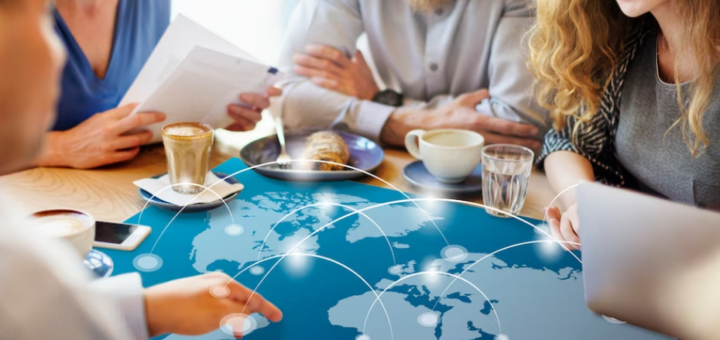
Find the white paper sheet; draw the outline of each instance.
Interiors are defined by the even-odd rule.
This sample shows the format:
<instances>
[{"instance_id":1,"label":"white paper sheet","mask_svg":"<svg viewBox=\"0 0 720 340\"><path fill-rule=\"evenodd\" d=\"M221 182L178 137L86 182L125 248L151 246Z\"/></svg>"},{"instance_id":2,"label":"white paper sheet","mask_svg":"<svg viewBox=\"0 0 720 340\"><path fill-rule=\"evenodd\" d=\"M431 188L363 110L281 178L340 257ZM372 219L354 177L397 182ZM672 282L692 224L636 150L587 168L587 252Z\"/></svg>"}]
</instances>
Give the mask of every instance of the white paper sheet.
<instances>
[{"instance_id":1,"label":"white paper sheet","mask_svg":"<svg viewBox=\"0 0 720 340\"><path fill-rule=\"evenodd\" d=\"M214 184L210 190L203 192L199 197L195 198L198 194L181 194L176 192L170 188L170 183L169 176L165 175L157 179L149 178L139 180L134 182L135 185L164 201L179 206L184 206L189 204L208 203L213 202L237 192L244 190L244 185L239 183L235 184L231 184L219 178L214 173L209 172L206 178L205 186L209 187Z\"/></svg>"},{"instance_id":2,"label":"white paper sheet","mask_svg":"<svg viewBox=\"0 0 720 340\"><path fill-rule=\"evenodd\" d=\"M162 141L161 130L164 125L179 122L202 122L217 128L228 126L232 121L227 115L226 106L231 103L240 103L237 97L240 93L266 93L267 89L284 78L277 70L261 63L255 58L202 26L183 16L179 15L165 33L120 104L141 103L133 114L138 112L157 111L168 115L167 121L147 127L154 135L151 143Z\"/></svg>"}]
</instances>

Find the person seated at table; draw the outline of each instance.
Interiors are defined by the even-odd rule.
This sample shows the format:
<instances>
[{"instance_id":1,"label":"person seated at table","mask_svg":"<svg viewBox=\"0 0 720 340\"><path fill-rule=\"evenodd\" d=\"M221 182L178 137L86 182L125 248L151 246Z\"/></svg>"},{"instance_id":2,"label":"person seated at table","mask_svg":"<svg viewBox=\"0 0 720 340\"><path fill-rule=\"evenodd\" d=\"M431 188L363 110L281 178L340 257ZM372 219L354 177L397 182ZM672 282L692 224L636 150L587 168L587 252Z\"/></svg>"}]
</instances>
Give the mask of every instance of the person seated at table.
<instances>
[{"instance_id":1,"label":"person seated at table","mask_svg":"<svg viewBox=\"0 0 720 340\"><path fill-rule=\"evenodd\" d=\"M606 1L540 0L538 4L538 22L531 32L530 41L533 70L539 81L537 94L541 103L550 110L556 127L547 134L539 165L544 167L552 186L558 193L582 181L601 181L610 185L626 187L689 204L716 209L720 207L720 8L716 0L630 0ZM574 189L559 196L567 209L562 214L558 208L549 208L548 217L555 238L578 243L579 224Z\"/></svg>"},{"instance_id":2,"label":"person seated at table","mask_svg":"<svg viewBox=\"0 0 720 340\"><path fill-rule=\"evenodd\" d=\"M1 197L0 202L0 334L1 339L24 340L50 338L79 340L142 339L167 333L198 335L218 329L224 317L234 313L261 313L273 321L279 321L283 314L273 305L257 295L250 297L251 291L223 274L215 273L170 282L142 290L139 274L125 275L88 283L87 272L81 269L81 259L66 245L29 236L28 223L12 204L12 198ZM51 17L45 0L0 0L0 121L0 175L28 166L42 150L47 130L54 118L61 69L65 58L61 43L52 31ZM226 298L212 297L209 290L226 285L231 290Z\"/></svg>"},{"instance_id":3,"label":"person seated at table","mask_svg":"<svg viewBox=\"0 0 720 340\"><path fill-rule=\"evenodd\" d=\"M551 126L547 114L533 100L532 87L533 79L526 65L527 54L521 38L535 19L528 0L496 1L411 0L380 1L374 0L308 0L301 2L292 17L281 53L280 68L293 74L289 84L285 85L283 100L272 108L275 114L283 114L287 127L332 127L350 130L373 140L396 146L404 145L405 134L414 129L460 128L477 131L483 135L487 144L510 143L537 149L541 147L542 133ZM373 61L381 79L393 90L380 91L362 54L356 50L356 42L363 33L367 34Z\"/></svg>"},{"instance_id":4,"label":"person seated at table","mask_svg":"<svg viewBox=\"0 0 720 340\"><path fill-rule=\"evenodd\" d=\"M141 127L163 121L165 116L161 113L146 113L130 116L136 105L117 106L137 76L170 23L170 0L55 0L52 12L55 20L55 28L68 52L68 63L62 76L62 93L58 108L58 117L47 137L47 151L35 165L80 168L92 168L133 159L138 153L140 146L148 142L153 137L149 131L142 131ZM227 112L236 122L227 129L238 131L251 130L261 118L261 111L269 106L268 96L279 95L279 90L273 89L267 95L243 94L240 99L251 106L230 105Z\"/></svg>"}]
</instances>

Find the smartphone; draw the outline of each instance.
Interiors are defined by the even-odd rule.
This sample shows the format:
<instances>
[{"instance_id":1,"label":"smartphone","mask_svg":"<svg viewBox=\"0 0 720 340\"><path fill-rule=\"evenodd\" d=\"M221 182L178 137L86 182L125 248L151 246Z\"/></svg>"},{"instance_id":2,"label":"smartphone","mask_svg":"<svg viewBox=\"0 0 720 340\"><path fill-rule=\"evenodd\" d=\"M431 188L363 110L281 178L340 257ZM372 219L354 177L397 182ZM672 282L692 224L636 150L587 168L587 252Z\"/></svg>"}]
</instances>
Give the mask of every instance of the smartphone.
<instances>
[{"instance_id":1,"label":"smartphone","mask_svg":"<svg viewBox=\"0 0 720 340\"><path fill-rule=\"evenodd\" d=\"M151 232L151 228L146 226L130 224L114 223L97 221L94 246L96 247L119 250L131 251L137 248L140 243L142 243Z\"/></svg>"}]
</instances>

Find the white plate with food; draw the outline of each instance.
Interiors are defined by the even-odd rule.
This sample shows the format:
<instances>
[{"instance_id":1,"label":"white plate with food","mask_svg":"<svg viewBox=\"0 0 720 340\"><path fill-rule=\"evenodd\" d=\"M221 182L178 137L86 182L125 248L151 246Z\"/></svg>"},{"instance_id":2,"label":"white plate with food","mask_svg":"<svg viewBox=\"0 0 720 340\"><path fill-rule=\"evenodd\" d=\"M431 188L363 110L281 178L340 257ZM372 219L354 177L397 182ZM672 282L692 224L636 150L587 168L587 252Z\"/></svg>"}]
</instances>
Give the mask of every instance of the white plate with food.
<instances>
[{"instance_id":1,"label":"white plate with food","mask_svg":"<svg viewBox=\"0 0 720 340\"><path fill-rule=\"evenodd\" d=\"M275 162L280 154L280 143L275 135L256 140L243 148L240 153L240 157L248 167L256 167L254 170L263 175L274 178L293 181L332 181L353 179L361 177L377 169L384 159L384 152L381 147L367 138L341 131L332 131L312 129L286 131L286 150L293 160L290 167L282 168L277 164L270 164L257 167L259 165Z\"/></svg>"}]
</instances>

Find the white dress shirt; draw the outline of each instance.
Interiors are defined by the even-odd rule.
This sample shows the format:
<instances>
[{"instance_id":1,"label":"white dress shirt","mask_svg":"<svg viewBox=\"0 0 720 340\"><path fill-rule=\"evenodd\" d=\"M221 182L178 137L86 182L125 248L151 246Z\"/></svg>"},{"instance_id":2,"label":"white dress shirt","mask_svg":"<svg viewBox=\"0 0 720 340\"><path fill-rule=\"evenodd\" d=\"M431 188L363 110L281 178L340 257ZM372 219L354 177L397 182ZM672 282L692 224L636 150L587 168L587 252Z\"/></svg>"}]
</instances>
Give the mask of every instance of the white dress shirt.
<instances>
[{"instance_id":1,"label":"white dress shirt","mask_svg":"<svg viewBox=\"0 0 720 340\"><path fill-rule=\"evenodd\" d=\"M27 231L31 221L18 215L20 210L12 207L7 199L0 198L0 339L15 340L55 339L70 340L109 340L148 339L141 280L138 274L127 275L91 282L88 270L82 267L81 260L70 247L57 241L37 238Z\"/></svg>"},{"instance_id":2,"label":"white dress shirt","mask_svg":"<svg viewBox=\"0 0 720 340\"><path fill-rule=\"evenodd\" d=\"M372 60L379 76L387 86L400 92L405 96L405 106L420 108L432 108L450 101L455 96L487 88L492 98L477 107L478 112L518 122L532 123L544 130L549 128L549 117L536 103L532 94L533 78L527 67L527 49L523 40L524 34L534 21L534 12L530 9L528 0L458 0L452 4L429 13L413 10L409 0L302 0L292 17L280 56L280 68L292 74L294 53L304 53L305 45L316 44L331 46L351 56L355 53L357 40L363 33L367 34ZM286 125L290 128L311 126L345 128L377 141L387 119L396 108L343 95L314 85L305 78L293 75L285 88L283 97L273 104L273 114L283 114Z\"/></svg>"}]
</instances>

